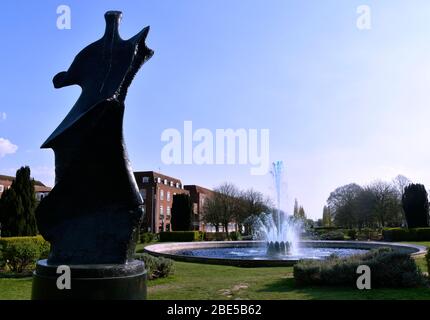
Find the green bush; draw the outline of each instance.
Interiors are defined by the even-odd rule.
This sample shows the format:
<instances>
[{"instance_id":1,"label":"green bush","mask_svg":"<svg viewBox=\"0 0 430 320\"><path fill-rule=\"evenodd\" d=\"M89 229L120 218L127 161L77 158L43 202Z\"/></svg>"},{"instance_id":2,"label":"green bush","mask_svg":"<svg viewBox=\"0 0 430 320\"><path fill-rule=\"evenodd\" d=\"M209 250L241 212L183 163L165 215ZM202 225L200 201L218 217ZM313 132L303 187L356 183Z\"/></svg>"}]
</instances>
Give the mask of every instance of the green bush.
<instances>
[{"instance_id":1,"label":"green bush","mask_svg":"<svg viewBox=\"0 0 430 320\"><path fill-rule=\"evenodd\" d=\"M409 229L405 228L387 228L383 230L383 239L386 241L430 241L430 228L413 228Z\"/></svg>"},{"instance_id":2,"label":"green bush","mask_svg":"<svg viewBox=\"0 0 430 320\"><path fill-rule=\"evenodd\" d=\"M146 253L136 255L136 258L142 261L144 261L146 270L147 270L149 280L166 277L174 273L174 264L173 260L162 257L156 257Z\"/></svg>"},{"instance_id":3,"label":"green bush","mask_svg":"<svg viewBox=\"0 0 430 320\"><path fill-rule=\"evenodd\" d=\"M143 243L149 243L155 241L157 239L157 235L153 233L147 232L140 234L140 242Z\"/></svg>"},{"instance_id":4,"label":"green bush","mask_svg":"<svg viewBox=\"0 0 430 320\"><path fill-rule=\"evenodd\" d=\"M358 232L357 231L356 229L348 229L346 232L348 236L351 240L355 240L357 237Z\"/></svg>"},{"instance_id":5,"label":"green bush","mask_svg":"<svg viewBox=\"0 0 430 320\"><path fill-rule=\"evenodd\" d=\"M201 240L201 236L199 231L174 231L170 232L160 232L159 237L160 235L160 242L184 242L199 241Z\"/></svg>"},{"instance_id":6,"label":"green bush","mask_svg":"<svg viewBox=\"0 0 430 320\"><path fill-rule=\"evenodd\" d=\"M240 233L241 232L235 231L229 233L230 240L237 241L242 239L242 237Z\"/></svg>"},{"instance_id":7,"label":"green bush","mask_svg":"<svg viewBox=\"0 0 430 320\"><path fill-rule=\"evenodd\" d=\"M50 244L40 236L36 236L34 237L10 237L0 238L0 245L2 258L6 267L12 272L19 273L33 269L37 260L47 258L50 248Z\"/></svg>"},{"instance_id":8,"label":"green bush","mask_svg":"<svg viewBox=\"0 0 430 320\"><path fill-rule=\"evenodd\" d=\"M326 233L323 233L318 237L322 240L344 240L345 238L344 234L341 230L338 230L334 231L330 231Z\"/></svg>"},{"instance_id":9,"label":"green bush","mask_svg":"<svg viewBox=\"0 0 430 320\"><path fill-rule=\"evenodd\" d=\"M424 284L424 278L412 257L408 254L387 248L380 248L361 255L355 255L345 258L340 258L333 255L326 260L300 260L294 267L294 277L297 285L301 286L310 285L351 286L355 288L358 275L356 272L358 265L368 265L371 271L371 287L416 287Z\"/></svg>"},{"instance_id":10,"label":"green bush","mask_svg":"<svg viewBox=\"0 0 430 320\"><path fill-rule=\"evenodd\" d=\"M430 278L430 248L428 248L427 250L426 257L425 255L427 266L428 275Z\"/></svg>"},{"instance_id":11,"label":"green bush","mask_svg":"<svg viewBox=\"0 0 430 320\"><path fill-rule=\"evenodd\" d=\"M224 241L228 240L228 236L227 233L223 232L206 232L204 235L204 240L207 241Z\"/></svg>"}]
</instances>

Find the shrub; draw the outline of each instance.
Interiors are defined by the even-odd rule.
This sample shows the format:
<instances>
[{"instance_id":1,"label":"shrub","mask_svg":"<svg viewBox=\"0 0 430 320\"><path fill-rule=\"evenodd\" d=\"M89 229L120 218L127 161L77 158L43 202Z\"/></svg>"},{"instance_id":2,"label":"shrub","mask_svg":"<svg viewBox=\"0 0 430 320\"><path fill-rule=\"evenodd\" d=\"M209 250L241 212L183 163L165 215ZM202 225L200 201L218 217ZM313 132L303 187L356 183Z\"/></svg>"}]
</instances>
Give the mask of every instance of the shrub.
<instances>
[{"instance_id":1,"label":"shrub","mask_svg":"<svg viewBox=\"0 0 430 320\"><path fill-rule=\"evenodd\" d=\"M40 259L47 258L50 248L50 244L40 236L33 237L12 237L0 238L0 243L2 258L10 271L20 273L33 268L37 260Z\"/></svg>"},{"instance_id":2,"label":"shrub","mask_svg":"<svg viewBox=\"0 0 430 320\"><path fill-rule=\"evenodd\" d=\"M333 255L326 260L300 260L294 267L294 277L297 285L318 285L341 286L356 286L357 275L356 270L359 265L367 265L371 270L371 287L416 287L424 283L423 277L412 257L408 254L402 252L394 251L389 248L380 248L372 250L365 254L359 255L355 255L345 258L340 258Z\"/></svg>"},{"instance_id":3,"label":"shrub","mask_svg":"<svg viewBox=\"0 0 430 320\"><path fill-rule=\"evenodd\" d=\"M430 248L428 248L427 250L426 257L425 255L427 266L428 275L430 278Z\"/></svg>"},{"instance_id":4,"label":"shrub","mask_svg":"<svg viewBox=\"0 0 430 320\"><path fill-rule=\"evenodd\" d=\"M174 273L174 264L173 260L160 257L156 257L146 253L136 255L136 258L144 262L146 267L149 279L154 279L166 277Z\"/></svg>"},{"instance_id":5,"label":"shrub","mask_svg":"<svg viewBox=\"0 0 430 320\"><path fill-rule=\"evenodd\" d=\"M319 236L321 240L344 240L344 234L342 231L338 230L334 231L330 231L326 233L324 233Z\"/></svg>"},{"instance_id":6,"label":"shrub","mask_svg":"<svg viewBox=\"0 0 430 320\"><path fill-rule=\"evenodd\" d=\"M145 232L140 234L140 242L143 243L149 243L155 240L156 240L156 234L148 232Z\"/></svg>"},{"instance_id":7,"label":"shrub","mask_svg":"<svg viewBox=\"0 0 430 320\"><path fill-rule=\"evenodd\" d=\"M209 241L224 241L228 240L228 236L227 233L223 232L206 232L204 235L204 240Z\"/></svg>"},{"instance_id":8,"label":"shrub","mask_svg":"<svg viewBox=\"0 0 430 320\"><path fill-rule=\"evenodd\" d=\"M230 232L229 236L231 240L236 241L241 240L242 238L241 234L239 233L241 232L235 231L231 232Z\"/></svg>"},{"instance_id":9,"label":"shrub","mask_svg":"<svg viewBox=\"0 0 430 320\"><path fill-rule=\"evenodd\" d=\"M378 241L382 239L382 235L379 229L364 228L360 230L359 230L357 234L357 239L360 240L378 240Z\"/></svg>"},{"instance_id":10,"label":"shrub","mask_svg":"<svg viewBox=\"0 0 430 320\"><path fill-rule=\"evenodd\" d=\"M354 240L358 237L357 236L358 233L356 229L348 229L347 232L348 237L352 240Z\"/></svg>"},{"instance_id":11,"label":"shrub","mask_svg":"<svg viewBox=\"0 0 430 320\"><path fill-rule=\"evenodd\" d=\"M414 228L410 229L404 228L387 228L383 230L383 239L387 241L430 241L430 228Z\"/></svg>"},{"instance_id":12,"label":"shrub","mask_svg":"<svg viewBox=\"0 0 430 320\"><path fill-rule=\"evenodd\" d=\"M199 231L174 231L170 232L160 232L159 237L160 235L160 242L184 242L197 241L201 240L201 236Z\"/></svg>"}]
</instances>

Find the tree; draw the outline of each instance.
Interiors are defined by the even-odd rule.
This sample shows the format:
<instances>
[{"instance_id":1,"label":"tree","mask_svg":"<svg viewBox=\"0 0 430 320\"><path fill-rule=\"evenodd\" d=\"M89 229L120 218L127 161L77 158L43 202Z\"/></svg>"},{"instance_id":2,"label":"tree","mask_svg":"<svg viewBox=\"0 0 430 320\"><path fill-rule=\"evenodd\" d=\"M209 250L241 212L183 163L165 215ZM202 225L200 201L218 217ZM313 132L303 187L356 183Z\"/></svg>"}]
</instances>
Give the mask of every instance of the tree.
<instances>
[{"instance_id":1,"label":"tree","mask_svg":"<svg viewBox=\"0 0 430 320\"><path fill-rule=\"evenodd\" d=\"M239 191L236 186L230 183L225 183L214 189L214 194L211 199L207 201L204 209L203 220L207 223L214 225L217 231L220 224L223 227L225 232L228 232L228 227L231 222L236 222L237 217L240 216L242 210L241 206L242 202L238 200L240 195Z\"/></svg>"},{"instance_id":2,"label":"tree","mask_svg":"<svg viewBox=\"0 0 430 320\"><path fill-rule=\"evenodd\" d=\"M354 183L353 183L339 187L332 192L328 198L327 203L334 221L335 225L343 227L351 228L357 225L358 216L357 203L357 199L362 190L362 187Z\"/></svg>"},{"instance_id":3,"label":"tree","mask_svg":"<svg viewBox=\"0 0 430 320\"><path fill-rule=\"evenodd\" d=\"M397 226L401 224L402 218L402 214L400 210L399 200L397 196L397 191L395 187L391 184L386 182L378 181L372 184L365 189L372 194L373 206L373 213L376 220L379 226L383 227L388 226Z\"/></svg>"},{"instance_id":4,"label":"tree","mask_svg":"<svg viewBox=\"0 0 430 320\"><path fill-rule=\"evenodd\" d=\"M331 227L332 225L332 220L329 207L328 206L324 206L323 210L323 214L322 223L321 221L322 226L327 227Z\"/></svg>"},{"instance_id":5,"label":"tree","mask_svg":"<svg viewBox=\"0 0 430 320\"><path fill-rule=\"evenodd\" d=\"M240 200L238 212L239 214L236 218L237 224L245 226L245 234L252 234L253 231L252 228L258 216L264 213L268 213L270 205L270 200L264 197L262 193L249 188L248 190L241 192L239 202Z\"/></svg>"},{"instance_id":6,"label":"tree","mask_svg":"<svg viewBox=\"0 0 430 320\"><path fill-rule=\"evenodd\" d=\"M294 204L293 215L294 217L298 217L299 211L299 206L297 198L294 199Z\"/></svg>"},{"instance_id":7,"label":"tree","mask_svg":"<svg viewBox=\"0 0 430 320\"><path fill-rule=\"evenodd\" d=\"M397 175L393 180L393 184L396 188L398 192L400 200L403 195L405 187L411 184L412 182L406 177L402 175Z\"/></svg>"},{"instance_id":8,"label":"tree","mask_svg":"<svg viewBox=\"0 0 430 320\"><path fill-rule=\"evenodd\" d=\"M428 195L424 185L420 184L410 184L405 188L404 193L402 197L402 204L405 216L407 222L408 228L425 227L429 227L429 210Z\"/></svg>"},{"instance_id":9,"label":"tree","mask_svg":"<svg viewBox=\"0 0 430 320\"><path fill-rule=\"evenodd\" d=\"M192 221L193 223L192 214L193 216L192 210L192 206L190 196L186 194L177 194L173 196L173 201L171 211L171 225L173 231L187 231L192 230Z\"/></svg>"},{"instance_id":10,"label":"tree","mask_svg":"<svg viewBox=\"0 0 430 320\"><path fill-rule=\"evenodd\" d=\"M36 200L34 188L34 181L31 177L30 167L21 167L16 173L16 177L10 188L4 192L0 201L0 221L2 228L2 236L33 236L37 234L37 226L35 216Z\"/></svg>"}]
</instances>

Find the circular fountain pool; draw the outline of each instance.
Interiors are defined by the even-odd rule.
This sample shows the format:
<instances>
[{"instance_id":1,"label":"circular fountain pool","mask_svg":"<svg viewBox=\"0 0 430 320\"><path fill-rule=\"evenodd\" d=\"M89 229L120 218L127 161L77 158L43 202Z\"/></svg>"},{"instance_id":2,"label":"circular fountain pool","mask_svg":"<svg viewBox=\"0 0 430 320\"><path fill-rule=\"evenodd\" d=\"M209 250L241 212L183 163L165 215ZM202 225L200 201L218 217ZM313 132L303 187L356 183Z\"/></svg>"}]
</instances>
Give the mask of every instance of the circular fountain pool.
<instances>
[{"instance_id":1,"label":"circular fountain pool","mask_svg":"<svg viewBox=\"0 0 430 320\"><path fill-rule=\"evenodd\" d=\"M296 248L288 255L268 255L266 243L259 241L231 241L215 242L210 242L163 243L146 246L144 252L154 255L167 257L179 261L252 267L267 266L288 266L292 265L301 259L324 259L333 254L343 257L355 254L362 254L369 250L380 247L388 247L414 255L418 255L425 254L426 248L422 246L393 243L375 242L345 241L302 241L298 243Z\"/></svg>"}]
</instances>

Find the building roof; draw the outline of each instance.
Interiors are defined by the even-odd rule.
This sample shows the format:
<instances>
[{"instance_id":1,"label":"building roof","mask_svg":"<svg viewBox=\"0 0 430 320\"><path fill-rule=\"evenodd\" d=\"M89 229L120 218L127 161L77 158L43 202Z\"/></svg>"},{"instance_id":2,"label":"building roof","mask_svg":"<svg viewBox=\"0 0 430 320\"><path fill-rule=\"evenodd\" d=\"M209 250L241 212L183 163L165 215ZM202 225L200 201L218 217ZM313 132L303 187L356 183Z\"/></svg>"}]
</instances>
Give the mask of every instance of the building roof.
<instances>
[{"instance_id":1,"label":"building roof","mask_svg":"<svg viewBox=\"0 0 430 320\"><path fill-rule=\"evenodd\" d=\"M11 176L4 175L0 175L0 181L7 181L11 183L11 182L15 180L15 177ZM46 189L52 190L50 189L52 188L48 187L40 181L36 180L34 180L35 187L48 188Z\"/></svg>"},{"instance_id":2,"label":"building roof","mask_svg":"<svg viewBox=\"0 0 430 320\"><path fill-rule=\"evenodd\" d=\"M207 188L196 185L186 185L185 184L184 189L191 191L193 191L197 193L202 193L207 195L211 195L215 192L213 190L207 189Z\"/></svg>"},{"instance_id":3,"label":"building roof","mask_svg":"<svg viewBox=\"0 0 430 320\"><path fill-rule=\"evenodd\" d=\"M135 177L142 177L159 178L162 180L163 180L167 179L169 182L172 181L176 184L177 183L182 184L181 180L176 178L165 175L154 171L141 171L139 172L134 172Z\"/></svg>"}]
</instances>

